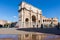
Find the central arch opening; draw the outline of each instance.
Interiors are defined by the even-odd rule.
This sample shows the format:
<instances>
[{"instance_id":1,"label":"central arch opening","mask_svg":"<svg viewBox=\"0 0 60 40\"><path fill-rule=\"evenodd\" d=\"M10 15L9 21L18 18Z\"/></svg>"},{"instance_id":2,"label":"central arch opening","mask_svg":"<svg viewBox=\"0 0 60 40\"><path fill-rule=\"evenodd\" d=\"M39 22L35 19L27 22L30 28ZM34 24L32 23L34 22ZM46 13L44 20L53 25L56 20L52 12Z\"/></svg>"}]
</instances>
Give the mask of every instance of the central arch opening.
<instances>
[{"instance_id":1,"label":"central arch opening","mask_svg":"<svg viewBox=\"0 0 60 40\"><path fill-rule=\"evenodd\" d=\"M36 18L33 14L32 19L33 20L31 21L36 22Z\"/></svg>"},{"instance_id":2,"label":"central arch opening","mask_svg":"<svg viewBox=\"0 0 60 40\"><path fill-rule=\"evenodd\" d=\"M32 18L32 22L33 28L35 27L36 23L36 18L33 14Z\"/></svg>"}]
</instances>

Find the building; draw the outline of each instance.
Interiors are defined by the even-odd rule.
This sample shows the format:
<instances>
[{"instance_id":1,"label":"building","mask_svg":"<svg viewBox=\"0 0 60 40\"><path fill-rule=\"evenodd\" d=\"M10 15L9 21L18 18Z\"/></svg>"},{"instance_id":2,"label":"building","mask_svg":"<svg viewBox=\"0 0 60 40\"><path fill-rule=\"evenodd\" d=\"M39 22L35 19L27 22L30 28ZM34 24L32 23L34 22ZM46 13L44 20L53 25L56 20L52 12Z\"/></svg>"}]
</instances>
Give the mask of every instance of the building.
<instances>
[{"instance_id":1,"label":"building","mask_svg":"<svg viewBox=\"0 0 60 40\"><path fill-rule=\"evenodd\" d=\"M19 14L19 28L40 28L42 23L44 25L48 25L52 24L57 25L58 23L58 19L56 18L47 18L43 16L42 15L42 10L39 9L25 2L22 2L19 6L19 12L18 10Z\"/></svg>"},{"instance_id":2,"label":"building","mask_svg":"<svg viewBox=\"0 0 60 40\"><path fill-rule=\"evenodd\" d=\"M58 20L55 16L55 18L47 18L43 16L42 18L43 20L43 25L48 26L49 27L53 26L53 27L57 25L58 25ZM50 25L51 25L51 26L50 26Z\"/></svg>"},{"instance_id":3,"label":"building","mask_svg":"<svg viewBox=\"0 0 60 40\"><path fill-rule=\"evenodd\" d=\"M4 20L0 20L0 25L4 26L6 23L11 23L11 22Z\"/></svg>"},{"instance_id":4,"label":"building","mask_svg":"<svg viewBox=\"0 0 60 40\"><path fill-rule=\"evenodd\" d=\"M0 20L0 25L1 25L5 26L3 25L7 23L8 22L4 20Z\"/></svg>"}]
</instances>

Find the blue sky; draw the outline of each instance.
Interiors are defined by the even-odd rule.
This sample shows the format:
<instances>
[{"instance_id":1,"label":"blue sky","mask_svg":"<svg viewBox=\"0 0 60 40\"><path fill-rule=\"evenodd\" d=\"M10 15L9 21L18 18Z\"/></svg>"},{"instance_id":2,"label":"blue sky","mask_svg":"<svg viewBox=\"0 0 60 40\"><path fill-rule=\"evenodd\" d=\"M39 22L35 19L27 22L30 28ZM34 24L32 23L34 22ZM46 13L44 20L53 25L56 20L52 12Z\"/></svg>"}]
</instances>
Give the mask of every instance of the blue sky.
<instances>
[{"instance_id":1,"label":"blue sky","mask_svg":"<svg viewBox=\"0 0 60 40\"><path fill-rule=\"evenodd\" d=\"M60 4L60 0L26 0L24 1L42 10L43 17L44 16L45 16L49 18L56 17L59 19L58 21L60 21ZM0 20L4 20L11 21L11 22L18 21L18 4L21 3L22 0L0 0Z\"/></svg>"}]
</instances>

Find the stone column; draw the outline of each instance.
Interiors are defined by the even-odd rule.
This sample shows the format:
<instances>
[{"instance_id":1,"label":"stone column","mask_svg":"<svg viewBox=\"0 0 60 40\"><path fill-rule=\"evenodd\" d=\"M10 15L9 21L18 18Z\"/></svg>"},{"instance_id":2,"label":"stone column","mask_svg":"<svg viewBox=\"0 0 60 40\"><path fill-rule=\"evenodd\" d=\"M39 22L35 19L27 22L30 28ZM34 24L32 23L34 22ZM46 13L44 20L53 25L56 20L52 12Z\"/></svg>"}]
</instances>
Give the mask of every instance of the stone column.
<instances>
[{"instance_id":1,"label":"stone column","mask_svg":"<svg viewBox=\"0 0 60 40\"><path fill-rule=\"evenodd\" d=\"M25 23L24 19L26 18L24 18L25 12L25 8L24 6L23 13L23 27L25 27Z\"/></svg>"},{"instance_id":2,"label":"stone column","mask_svg":"<svg viewBox=\"0 0 60 40\"><path fill-rule=\"evenodd\" d=\"M37 9L37 14L36 23L36 27L38 27L38 11Z\"/></svg>"},{"instance_id":3,"label":"stone column","mask_svg":"<svg viewBox=\"0 0 60 40\"><path fill-rule=\"evenodd\" d=\"M25 8L25 3L24 6L22 9L22 27L24 28L25 27L24 24L24 20Z\"/></svg>"},{"instance_id":4,"label":"stone column","mask_svg":"<svg viewBox=\"0 0 60 40\"><path fill-rule=\"evenodd\" d=\"M40 14L40 28L43 20L42 19L42 14Z\"/></svg>"},{"instance_id":5,"label":"stone column","mask_svg":"<svg viewBox=\"0 0 60 40\"><path fill-rule=\"evenodd\" d=\"M32 21L31 15L31 11L32 11L30 6L30 28L31 26L31 19Z\"/></svg>"},{"instance_id":6,"label":"stone column","mask_svg":"<svg viewBox=\"0 0 60 40\"><path fill-rule=\"evenodd\" d=\"M21 23L21 27L23 27L23 8L22 10L22 16Z\"/></svg>"},{"instance_id":7,"label":"stone column","mask_svg":"<svg viewBox=\"0 0 60 40\"><path fill-rule=\"evenodd\" d=\"M30 18L31 28L33 27L32 22L32 15L30 15ZM31 12L32 14L32 9Z\"/></svg>"}]
</instances>

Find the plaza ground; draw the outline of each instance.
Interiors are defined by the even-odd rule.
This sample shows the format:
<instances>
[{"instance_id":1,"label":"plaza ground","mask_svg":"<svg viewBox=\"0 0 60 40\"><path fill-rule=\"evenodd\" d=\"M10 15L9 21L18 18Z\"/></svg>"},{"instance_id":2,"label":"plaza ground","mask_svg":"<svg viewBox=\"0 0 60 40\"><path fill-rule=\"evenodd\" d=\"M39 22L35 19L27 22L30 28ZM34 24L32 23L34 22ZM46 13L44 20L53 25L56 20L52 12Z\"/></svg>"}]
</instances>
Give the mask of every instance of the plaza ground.
<instances>
[{"instance_id":1,"label":"plaza ground","mask_svg":"<svg viewBox=\"0 0 60 40\"><path fill-rule=\"evenodd\" d=\"M17 29L17 28L0 28L0 38L2 40L3 39L3 40L13 40L16 39L16 40L60 40L60 35L59 34L55 34L53 32L55 30L57 33L60 33L59 30L56 29L56 30L52 28L52 29L28 28L28 29L26 28ZM28 37L26 36L27 33L29 36ZM48 30L51 30L51 31ZM33 35L33 38L32 35ZM52 30L53 30L53 31ZM48 32L49 31L49 32ZM47 32L48 32L48 33ZM49 32L50 32L50 33ZM51 32L52 32L52 33ZM53 33L53 34L52 33ZM26 36L26 37L25 36ZM27 38L26 38L27 37ZM5 38L5 39L4 38ZM12 39L11 39L12 38Z\"/></svg>"}]
</instances>

